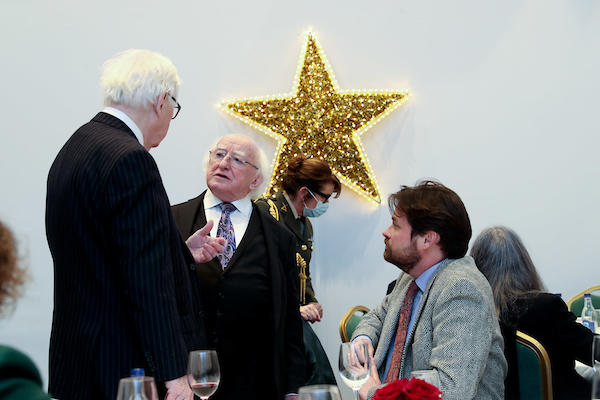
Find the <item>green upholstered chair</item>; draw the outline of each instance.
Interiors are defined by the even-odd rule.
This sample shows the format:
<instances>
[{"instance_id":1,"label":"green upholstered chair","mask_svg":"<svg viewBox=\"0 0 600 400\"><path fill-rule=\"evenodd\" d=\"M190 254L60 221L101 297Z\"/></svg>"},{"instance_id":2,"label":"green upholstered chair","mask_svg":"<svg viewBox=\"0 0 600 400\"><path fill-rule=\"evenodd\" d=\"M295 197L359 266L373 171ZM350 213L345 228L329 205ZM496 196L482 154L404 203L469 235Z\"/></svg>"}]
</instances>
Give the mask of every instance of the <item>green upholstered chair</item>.
<instances>
[{"instance_id":1,"label":"green upholstered chair","mask_svg":"<svg viewBox=\"0 0 600 400\"><path fill-rule=\"evenodd\" d=\"M548 354L539 341L530 336L518 331L516 333L516 346L518 370L520 398L524 400L552 400L552 387L551 366Z\"/></svg>"},{"instance_id":2,"label":"green upholstered chair","mask_svg":"<svg viewBox=\"0 0 600 400\"><path fill-rule=\"evenodd\" d=\"M600 309L600 294L593 294L592 292L600 291L600 285L596 285L586 289L571 298L567 301L567 305L570 311L578 317L581 317L581 312L583 308L584 302L584 293L591 293L592 303L596 309Z\"/></svg>"},{"instance_id":3,"label":"green upholstered chair","mask_svg":"<svg viewBox=\"0 0 600 400\"><path fill-rule=\"evenodd\" d=\"M340 335L342 342L348 342L352 336L354 331L364 315L370 311L367 307L361 305L357 305L349 309L342 318L339 325L339 329Z\"/></svg>"}]
</instances>

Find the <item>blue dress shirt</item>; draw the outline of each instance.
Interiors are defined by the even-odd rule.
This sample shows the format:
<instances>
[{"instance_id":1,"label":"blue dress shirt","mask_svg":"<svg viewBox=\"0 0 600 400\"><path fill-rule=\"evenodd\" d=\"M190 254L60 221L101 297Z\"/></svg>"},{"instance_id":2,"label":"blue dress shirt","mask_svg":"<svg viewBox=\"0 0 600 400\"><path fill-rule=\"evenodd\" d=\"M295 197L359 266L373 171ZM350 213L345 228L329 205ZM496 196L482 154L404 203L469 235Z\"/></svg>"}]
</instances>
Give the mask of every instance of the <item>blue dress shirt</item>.
<instances>
[{"instance_id":1,"label":"blue dress shirt","mask_svg":"<svg viewBox=\"0 0 600 400\"><path fill-rule=\"evenodd\" d=\"M411 311L407 334L405 341L404 349L406 349L409 336L415 321L416 312L419 307L420 301L431 277L435 272L443 260L442 260L422 273L415 281L419 289L415 295ZM387 375L392 357L395 343L396 334L395 332L391 341L391 345L387 352L386 365L382 379L384 379Z\"/></svg>"}]
</instances>

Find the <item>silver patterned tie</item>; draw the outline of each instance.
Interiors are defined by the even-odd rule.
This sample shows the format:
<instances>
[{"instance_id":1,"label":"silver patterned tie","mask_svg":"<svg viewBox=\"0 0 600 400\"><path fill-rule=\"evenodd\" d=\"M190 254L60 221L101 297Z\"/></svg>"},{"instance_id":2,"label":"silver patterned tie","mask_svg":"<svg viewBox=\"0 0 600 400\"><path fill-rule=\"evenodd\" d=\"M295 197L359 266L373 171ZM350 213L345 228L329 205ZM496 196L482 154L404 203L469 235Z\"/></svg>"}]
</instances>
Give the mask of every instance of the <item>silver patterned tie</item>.
<instances>
[{"instance_id":1,"label":"silver patterned tie","mask_svg":"<svg viewBox=\"0 0 600 400\"><path fill-rule=\"evenodd\" d=\"M237 209L232 203L224 202L220 205L222 212L217 231L217 237L222 237L226 239L227 243L223 252L217 255L218 258L224 270L226 268L234 253L236 248L235 233L231 221L230 214Z\"/></svg>"}]
</instances>

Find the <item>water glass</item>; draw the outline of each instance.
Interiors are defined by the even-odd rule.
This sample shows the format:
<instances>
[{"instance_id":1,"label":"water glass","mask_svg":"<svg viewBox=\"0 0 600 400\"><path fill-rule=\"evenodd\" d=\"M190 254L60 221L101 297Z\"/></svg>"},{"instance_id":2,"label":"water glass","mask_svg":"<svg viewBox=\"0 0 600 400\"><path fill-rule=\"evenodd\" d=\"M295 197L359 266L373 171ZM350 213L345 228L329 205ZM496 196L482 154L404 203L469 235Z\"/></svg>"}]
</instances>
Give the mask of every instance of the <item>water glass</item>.
<instances>
[{"instance_id":1,"label":"water glass","mask_svg":"<svg viewBox=\"0 0 600 400\"><path fill-rule=\"evenodd\" d=\"M592 386L591 399L594 400L600 400L600 362L594 362Z\"/></svg>"},{"instance_id":2,"label":"water glass","mask_svg":"<svg viewBox=\"0 0 600 400\"><path fill-rule=\"evenodd\" d=\"M299 393L298 400L341 400L341 396L337 386L331 385L311 385L299 388Z\"/></svg>"},{"instance_id":3,"label":"water glass","mask_svg":"<svg viewBox=\"0 0 600 400\"><path fill-rule=\"evenodd\" d=\"M356 343L350 342L348 343L342 343L340 347L339 360L339 369L340 375L345 384L349 386L354 391L356 400L358 400L358 392L361 386L369 379L370 373L370 360L368 352L368 347L366 343L362 342Z\"/></svg>"},{"instance_id":4,"label":"water glass","mask_svg":"<svg viewBox=\"0 0 600 400\"><path fill-rule=\"evenodd\" d=\"M116 400L158 400L158 395L155 383L153 377L143 376L139 376L137 377L132 377L122 378L119 382L117 396Z\"/></svg>"},{"instance_id":5,"label":"water glass","mask_svg":"<svg viewBox=\"0 0 600 400\"><path fill-rule=\"evenodd\" d=\"M439 376L436 370L431 369L429 370L415 370L411 371L411 378L415 378L420 379L434 386L439 389L440 384L439 380Z\"/></svg>"},{"instance_id":6,"label":"water glass","mask_svg":"<svg viewBox=\"0 0 600 400\"><path fill-rule=\"evenodd\" d=\"M595 335L593 339L592 345L592 349L591 360L592 361L591 365L595 368L596 364L594 363L599 362L600 362L600 335Z\"/></svg>"},{"instance_id":7,"label":"water glass","mask_svg":"<svg viewBox=\"0 0 600 400\"><path fill-rule=\"evenodd\" d=\"M198 350L190 352L188 364L188 374L187 376L188 382L194 394L202 399L208 399L217 390L220 380L220 369L216 351L212 350Z\"/></svg>"}]
</instances>

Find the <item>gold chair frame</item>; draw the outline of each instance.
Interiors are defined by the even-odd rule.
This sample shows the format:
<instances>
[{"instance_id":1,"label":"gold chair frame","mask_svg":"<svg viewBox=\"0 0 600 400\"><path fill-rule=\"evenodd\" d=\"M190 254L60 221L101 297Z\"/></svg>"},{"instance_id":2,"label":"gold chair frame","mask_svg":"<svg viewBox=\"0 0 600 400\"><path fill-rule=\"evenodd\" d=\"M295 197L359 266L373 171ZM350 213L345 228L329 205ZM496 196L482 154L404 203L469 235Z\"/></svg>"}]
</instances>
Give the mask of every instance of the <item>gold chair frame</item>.
<instances>
[{"instance_id":1,"label":"gold chair frame","mask_svg":"<svg viewBox=\"0 0 600 400\"><path fill-rule=\"evenodd\" d=\"M540 371L542 382L542 400L553 400L552 383L552 376L550 360L547 352L539 341L532 337L518 330L516 332L516 339L518 343L520 343L529 348L536 354L540 364Z\"/></svg>"},{"instance_id":2,"label":"gold chair frame","mask_svg":"<svg viewBox=\"0 0 600 400\"><path fill-rule=\"evenodd\" d=\"M357 306L351 307L344 315L340 321L339 326L339 331L341 339L343 343L347 342L351 339L348 336L346 329L346 326L352 316L358 311L363 311L366 315L370 310L367 306L357 305Z\"/></svg>"},{"instance_id":3,"label":"gold chair frame","mask_svg":"<svg viewBox=\"0 0 600 400\"><path fill-rule=\"evenodd\" d=\"M571 306L573 302L574 302L585 295L584 294L593 292L598 291L600 291L600 285L596 285L586 289L575 295L566 302L568 309L571 310Z\"/></svg>"}]
</instances>

